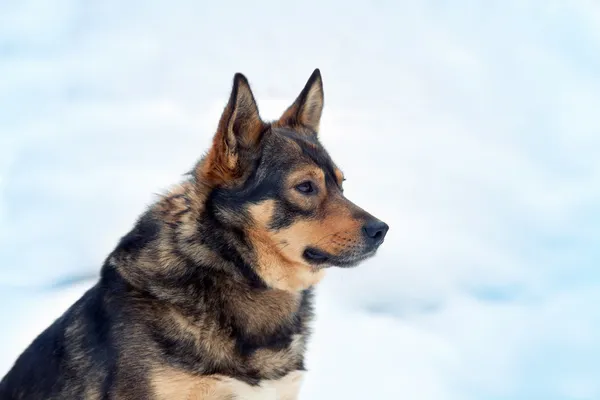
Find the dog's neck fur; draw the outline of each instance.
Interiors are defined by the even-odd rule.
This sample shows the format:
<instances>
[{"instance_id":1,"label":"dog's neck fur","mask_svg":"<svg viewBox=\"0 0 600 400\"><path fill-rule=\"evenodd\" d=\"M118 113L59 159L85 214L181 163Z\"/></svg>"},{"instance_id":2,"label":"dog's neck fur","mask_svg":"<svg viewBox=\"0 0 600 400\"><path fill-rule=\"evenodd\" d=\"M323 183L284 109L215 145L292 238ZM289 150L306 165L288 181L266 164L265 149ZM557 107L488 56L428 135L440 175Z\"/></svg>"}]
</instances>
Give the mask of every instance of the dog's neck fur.
<instances>
[{"instance_id":1,"label":"dog's neck fur","mask_svg":"<svg viewBox=\"0 0 600 400\"><path fill-rule=\"evenodd\" d=\"M139 291L166 304L192 320L207 310L199 310L197 305L206 305L205 301L199 301L200 296L210 295L220 302L219 307L223 307L249 332L260 334L271 333L294 319L306 291L291 292L268 287L252 266L253 258L252 250L246 241L243 233L224 226L219 222L210 206L205 203L210 191L192 179L183 183L164 196L141 217L132 231L122 239L107 261L105 268L113 268L130 284Z\"/></svg>"}]
</instances>

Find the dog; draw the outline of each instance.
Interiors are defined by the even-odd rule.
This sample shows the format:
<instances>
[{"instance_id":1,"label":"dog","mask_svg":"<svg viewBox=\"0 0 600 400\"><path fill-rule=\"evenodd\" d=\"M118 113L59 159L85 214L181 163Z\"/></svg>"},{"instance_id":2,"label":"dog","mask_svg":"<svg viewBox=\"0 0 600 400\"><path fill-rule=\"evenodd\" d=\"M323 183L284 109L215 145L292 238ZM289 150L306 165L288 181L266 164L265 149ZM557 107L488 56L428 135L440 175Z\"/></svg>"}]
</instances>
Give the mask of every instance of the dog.
<instances>
[{"instance_id":1,"label":"dog","mask_svg":"<svg viewBox=\"0 0 600 400\"><path fill-rule=\"evenodd\" d=\"M275 121L263 122L246 76L236 73L231 93L210 147L182 182L163 195L140 216L131 231L123 237L104 261L98 282L29 345L0 383L0 399L117 399L138 400L262 399L297 400L305 370L304 359L313 311L313 287L322 280L328 267L351 267L374 255L386 236L388 226L347 199L343 192L344 175L317 139L324 101L321 73L316 69L293 104Z\"/></svg>"}]
</instances>

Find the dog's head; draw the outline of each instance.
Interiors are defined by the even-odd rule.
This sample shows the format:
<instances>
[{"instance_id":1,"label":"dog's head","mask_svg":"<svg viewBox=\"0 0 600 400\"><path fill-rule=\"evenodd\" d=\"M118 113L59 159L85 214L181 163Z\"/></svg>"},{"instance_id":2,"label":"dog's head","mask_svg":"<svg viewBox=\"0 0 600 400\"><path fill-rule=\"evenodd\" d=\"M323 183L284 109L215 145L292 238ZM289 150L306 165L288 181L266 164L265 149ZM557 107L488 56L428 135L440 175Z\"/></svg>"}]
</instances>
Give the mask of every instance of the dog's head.
<instances>
[{"instance_id":1,"label":"dog's head","mask_svg":"<svg viewBox=\"0 0 600 400\"><path fill-rule=\"evenodd\" d=\"M276 122L264 122L260 117L256 103L247 80L242 74L236 74L230 99L222 115L210 151L196 168L196 180L210 189L207 203L221 223L245 237L255 257L255 270L269 285L285 289L302 289L319 280L325 266L350 267L373 255L384 240L389 227L344 197L343 186L344 176L318 140L319 125L324 103L322 80L319 70L315 70L297 99Z\"/></svg>"}]
</instances>

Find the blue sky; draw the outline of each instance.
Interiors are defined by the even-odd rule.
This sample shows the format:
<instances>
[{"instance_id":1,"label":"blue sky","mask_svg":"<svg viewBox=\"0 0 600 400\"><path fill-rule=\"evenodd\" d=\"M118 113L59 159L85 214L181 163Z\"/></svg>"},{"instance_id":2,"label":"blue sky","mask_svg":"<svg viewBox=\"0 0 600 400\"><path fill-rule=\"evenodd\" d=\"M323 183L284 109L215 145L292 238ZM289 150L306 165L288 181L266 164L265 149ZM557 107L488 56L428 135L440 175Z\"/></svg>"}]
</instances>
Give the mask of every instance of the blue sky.
<instances>
[{"instance_id":1,"label":"blue sky","mask_svg":"<svg viewBox=\"0 0 600 400\"><path fill-rule=\"evenodd\" d=\"M177 182L208 146L235 71L248 75L263 116L274 118L291 102L316 66L323 72L326 102L321 138L347 176L346 195L391 224L389 236L378 257L351 271L332 271L319 290L319 318L309 360L312 364L305 398L360 398L378 388L378 398L447 399L600 399L600 273L600 160L600 5L592 1L414 1L355 3L309 1L286 6L280 2L203 4L189 1L162 2L6 1L0 3L0 169L0 300L0 315L16 322L0 350L7 360L42 327L30 325L33 319L46 322L62 311L79 291L50 292L46 287L74 276L96 274L105 256L156 194Z\"/></svg>"}]
</instances>

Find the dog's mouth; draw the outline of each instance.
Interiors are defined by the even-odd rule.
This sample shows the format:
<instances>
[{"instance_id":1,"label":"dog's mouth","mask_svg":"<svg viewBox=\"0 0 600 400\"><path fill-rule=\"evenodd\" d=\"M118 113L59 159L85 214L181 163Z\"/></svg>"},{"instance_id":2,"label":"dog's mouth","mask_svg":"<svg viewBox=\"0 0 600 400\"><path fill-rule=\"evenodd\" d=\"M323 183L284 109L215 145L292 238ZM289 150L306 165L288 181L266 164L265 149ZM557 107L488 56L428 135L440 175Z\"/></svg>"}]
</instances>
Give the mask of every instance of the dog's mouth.
<instances>
[{"instance_id":1,"label":"dog's mouth","mask_svg":"<svg viewBox=\"0 0 600 400\"><path fill-rule=\"evenodd\" d=\"M303 256L306 260L312 264L319 265L326 263L331 257L327 254L319 249L312 247L308 247L310 248L305 249Z\"/></svg>"},{"instance_id":2,"label":"dog's mouth","mask_svg":"<svg viewBox=\"0 0 600 400\"><path fill-rule=\"evenodd\" d=\"M348 254L336 255L332 255L324 251L314 247L309 247L304 250L303 255L304 259L309 263L316 266L327 266L348 267L352 267L358 265L362 261L372 257L376 252L377 248L364 252L358 252L354 251Z\"/></svg>"}]
</instances>

